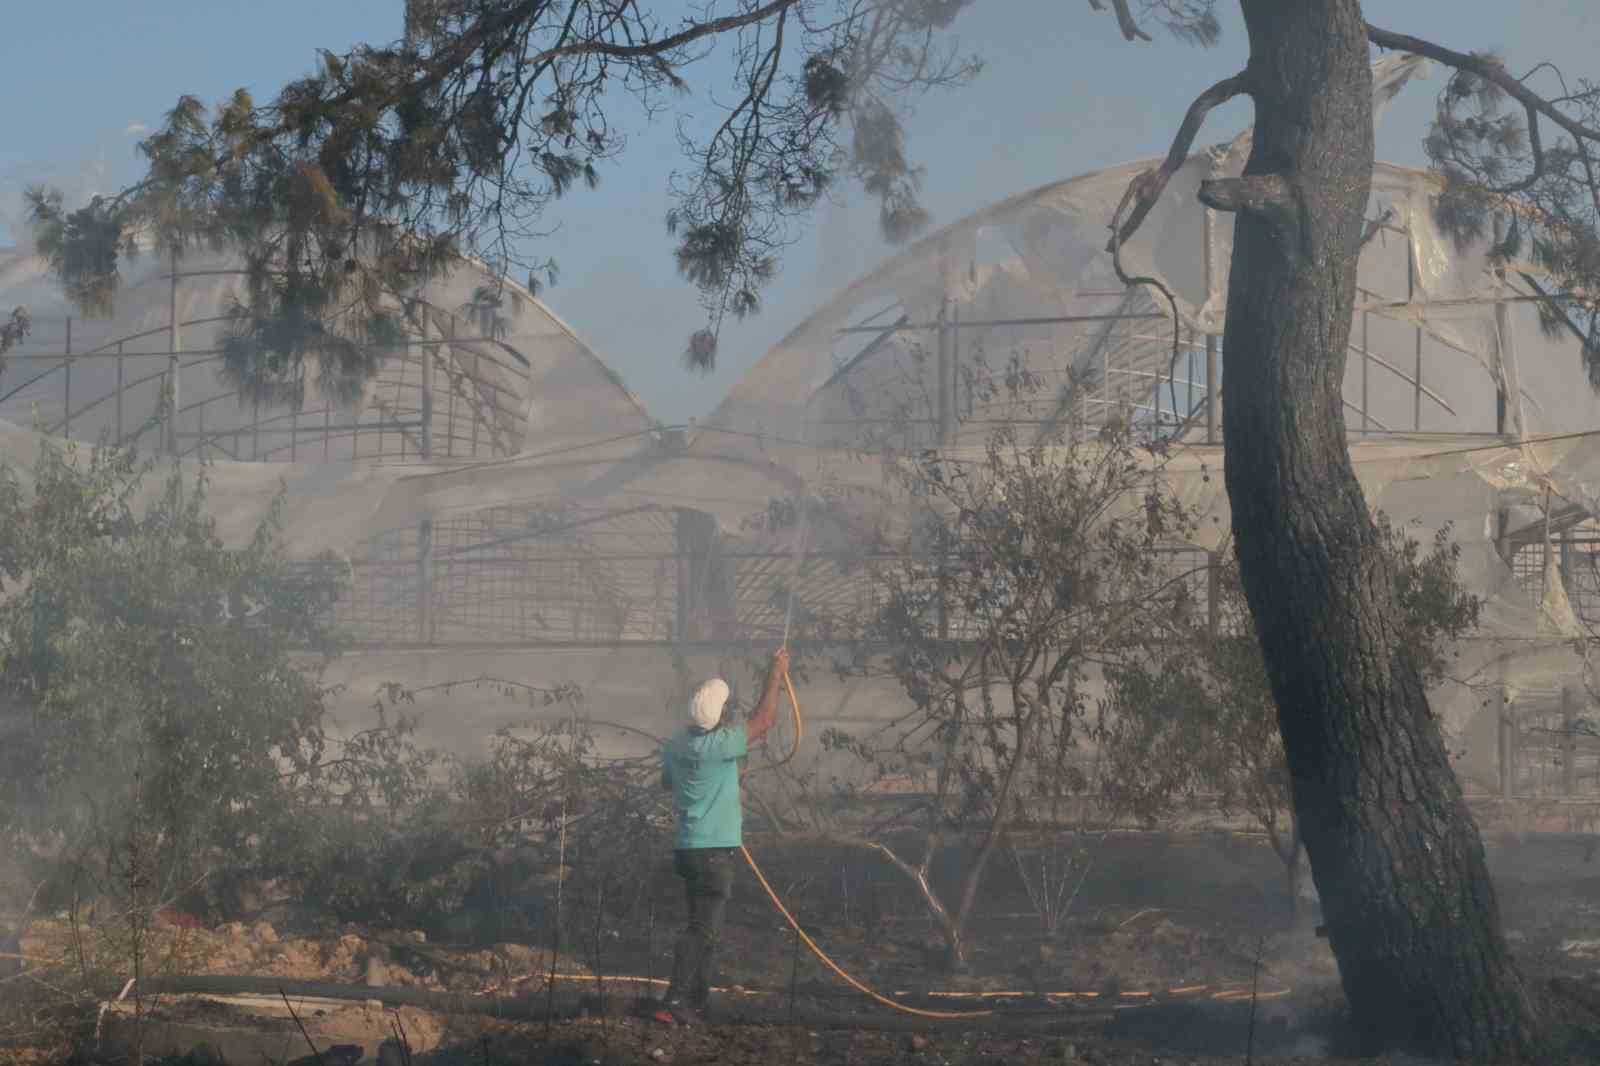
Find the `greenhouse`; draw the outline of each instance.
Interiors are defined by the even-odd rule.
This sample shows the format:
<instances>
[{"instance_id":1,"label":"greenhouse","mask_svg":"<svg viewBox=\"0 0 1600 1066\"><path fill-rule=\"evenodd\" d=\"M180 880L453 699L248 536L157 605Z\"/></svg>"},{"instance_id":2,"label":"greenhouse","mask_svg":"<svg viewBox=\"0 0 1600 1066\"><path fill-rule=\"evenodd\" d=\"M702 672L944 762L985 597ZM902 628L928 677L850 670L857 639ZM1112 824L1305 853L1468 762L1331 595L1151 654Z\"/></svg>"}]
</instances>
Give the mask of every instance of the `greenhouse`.
<instances>
[{"instance_id":1,"label":"greenhouse","mask_svg":"<svg viewBox=\"0 0 1600 1066\"><path fill-rule=\"evenodd\" d=\"M23 250L0 254L0 306L28 305L35 330L9 360L0 402L8 461L26 472L41 436L121 443L208 468L213 509L225 538L248 537L281 485L287 493L287 549L308 560L332 552L348 583L335 615L354 647L330 667L346 715L361 715L382 682L425 685L482 676L582 686L588 714L644 728L664 718L685 673L730 672L773 648L795 622L869 604L872 580L858 563L901 514L881 454L979 454L998 424L1026 439L1092 440L1110 420L1127 419L1172 445L1163 469L1181 498L1205 516L1194 539L1163 547L1179 562L1228 549L1228 509L1220 475L1222 339L1232 222L1197 203L1199 182L1240 172L1249 133L1190 158L1122 257L1125 272L1162 283L1124 288L1105 249L1108 220L1146 160L1032 189L936 231L839 290L756 363L707 417L684 427L657 423L598 355L538 297L470 262L419 291L406 338L352 404L321 395L311 380L298 407L249 404L217 372L230 311L242 293L243 270L225 255L140 259L128 268L111 318L74 315L39 258ZM1464 579L1486 602L1481 628L1461 646L1456 680L1434 694L1470 792L1492 796L1600 799L1600 747L1570 727L1591 705L1591 675L1580 647L1600 614L1600 408L1571 333L1541 319L1538 273L1528 264L1491 265L1485 244L1460 249L1440 234L1430 215L1434 179L1420 170L1377 166L1344 394L1344 425L1369 504L1426 537L1446 526L1461 547ZM887 681L815 678L807 709L816 729L889 717L905 695ZM519 709L460 692L426 716L428 734L464 752ZM1004 404L977 383L1021 367L1036 385L1026 405ZM1415 71L1409 59L1379 65L1380 104ZM799 501L822 519L776 526L762 517Z\"/></svg>"}]
</instances>

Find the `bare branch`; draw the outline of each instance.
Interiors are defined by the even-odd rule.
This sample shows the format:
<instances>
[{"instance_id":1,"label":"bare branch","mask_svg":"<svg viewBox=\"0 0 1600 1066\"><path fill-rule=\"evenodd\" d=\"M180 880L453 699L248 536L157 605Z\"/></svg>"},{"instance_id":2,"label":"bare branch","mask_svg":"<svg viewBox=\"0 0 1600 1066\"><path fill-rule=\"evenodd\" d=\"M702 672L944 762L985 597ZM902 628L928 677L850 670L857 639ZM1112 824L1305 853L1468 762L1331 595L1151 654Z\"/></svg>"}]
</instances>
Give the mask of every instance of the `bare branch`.
<instances>
[{"instance_id":1,"label":"bare branch","mask_svg":"<svg viewBox=\"0 0 1600 1066\"><path fill-rule=\"evenodd\" d=\"M1248 72L1241 72L1215 84L1199 96L1190 106L1163 163L1157 169L1144 172L1130 184L1129 192L1135 199L1133 210L1125 222L1113 227L1114 235L1106 250L1115 252L1117 246L1130 239L1159 199L1171 179L1187 160L1195 139L1210 111L1239 95L1250 92Z\"/></svg>"},{"instance_id":2,"label":"bare branch","mask_svg":"<svg viewBox=\"0 0 1600 1066\"><path fill-rule=\"evenodd\" d=\"M1124 270L1120 255L1121 247L1137 230L1159 199L1173 176L1187 159L1193 143L1209 112L1236 96L1250 91L1246 71L1217 83L1200 95L1190 106L1163 163L1157 169L1144 172L1131 182L1120 201L1109 227L1112 233L1107 249L1112 255L1113 266L1119 281L1125 286L1143 285L1155 288L1165 297L1172 314L1173 336L1168 379L1175 378L1175 368L1181 356L1181 320L1175 296L1165 284L1153 276L1129 276ZM1131 202L1134 208L1124 222L1123 214ZM1173 383L1173 403L1176 411L1176 389Z\"/></svg>"},{"instance_id":3,"label":"bare branch","mask_svg":"<svg viewBox=\"0 0 1600 1066\"><path fill-rule=\"evenodd\" d=\"M1142 40L1148 42L1152 40L1150 36L1141 30L1134 19L1127 0L1112 0L1119 25L1126 41ZM1104 12L1105 8L1101 0L1090 0L1090 5L1093 10Z\"/></svg>"},{"instance_id":4,"label":"bare branch","mask_svg":"<svg viewBox=\"0 0 1600 1066\"><path fill-rule=\"evenodd\" d=\"M1214 44L1220 34L1220 25L1215 16L1215 0L1141 0L1142 16L1157 19L1174 35L1189 42L1204 45ZM1132 0L1111 0L1124 40L1150 42L1153 38L1142 29L1132 10ZM1091 8L1096 11L1106 10L1103 0L1089 0Z\"/></svg>"}]
</instances>

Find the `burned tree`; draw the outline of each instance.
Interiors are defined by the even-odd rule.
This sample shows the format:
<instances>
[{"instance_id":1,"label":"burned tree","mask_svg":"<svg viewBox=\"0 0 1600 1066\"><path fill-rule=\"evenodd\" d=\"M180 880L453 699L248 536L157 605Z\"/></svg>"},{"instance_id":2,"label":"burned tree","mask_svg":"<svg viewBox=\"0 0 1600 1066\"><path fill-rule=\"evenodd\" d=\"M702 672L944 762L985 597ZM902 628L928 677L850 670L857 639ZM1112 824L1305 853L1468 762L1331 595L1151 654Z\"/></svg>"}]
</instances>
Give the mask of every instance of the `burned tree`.
<instances>
[{"instance_id":1,"label":"burned tree","mask_svg":"<svg viewBox=\"0 0 1600 1066\"><path fill-rule=\"evenodd\" d=\"M1114 222L1113 249L1137 228L1211 107L1240 94L1251 96L1257 110L1253 148L1242 177L1203 184L1201 201L1237 216L1225 331L1227 364L1223 387L1226 472L1241 574L1277 703L1295 805L1352 1013L1372 1044L1399 1043L1465 1057L1523 1058L1537 1043L1534 1009L1508 951L1481 844L1431 711L1419 667L1400 652L1402 623L1392 570L1351 465L1340 401L1354 303L1356 272L1373 163L1369 42L1426 55L1461 71L1444 93L1431 145L1446 169L1458 235L1481 228L1489 206L1552 183L1552 156L1538 137L1541 117L1569 134L1554 168L1566 188L1599 191L1588 165L1596 135L1567 112L1594 104L1593 94L1558 107L1536 96L1497 63L1367 27L1359 0L1326 0L1296 5L1240 0L1252 46L1247 69L1209 89L1191 109L1165 165L1131 187L1132 215ZM1551 199L1569 209L1526 212L1539 230L1540 257L1570 284L1593 241L1595 216L1557 189ZM1473 98L1488 109L1502 92L1525 105L1530 172L1516 181L1505 176L1516 136L1457 121L1457 109Z\"/></svg>"}]
</instances>

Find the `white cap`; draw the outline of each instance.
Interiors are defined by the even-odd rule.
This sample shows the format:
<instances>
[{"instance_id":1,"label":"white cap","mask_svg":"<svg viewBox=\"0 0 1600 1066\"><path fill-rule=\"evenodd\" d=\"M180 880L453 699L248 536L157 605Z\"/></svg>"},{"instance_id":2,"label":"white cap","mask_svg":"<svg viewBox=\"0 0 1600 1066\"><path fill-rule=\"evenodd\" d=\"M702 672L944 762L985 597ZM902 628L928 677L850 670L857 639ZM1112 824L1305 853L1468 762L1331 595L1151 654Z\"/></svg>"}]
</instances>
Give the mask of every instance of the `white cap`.
<instances>
[{"instance_id":1,"label":"white cap","mask_svg":"<svg viewBox=\"0 0 1600 1066\"><path fill-rule=\"evenodd\" d=\"M703 683L694 693L689 703L689 718L693 724L703 730L714 729L720 721L724 707L730 695L729 685L721 678L714 678Z\"/></svg>"}]
</instances>

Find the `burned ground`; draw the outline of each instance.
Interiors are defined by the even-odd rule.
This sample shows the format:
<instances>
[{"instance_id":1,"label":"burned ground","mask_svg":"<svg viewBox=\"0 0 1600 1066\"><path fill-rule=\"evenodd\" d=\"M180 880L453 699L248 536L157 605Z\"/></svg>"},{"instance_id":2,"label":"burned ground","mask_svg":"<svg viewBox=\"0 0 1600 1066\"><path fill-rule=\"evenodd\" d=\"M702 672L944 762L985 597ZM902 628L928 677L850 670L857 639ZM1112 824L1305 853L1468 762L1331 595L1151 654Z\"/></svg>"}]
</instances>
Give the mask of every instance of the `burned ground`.
<instances>
[{"instance_id":1,"label":"burned ground","mask_svg":"<svg viewBox=\"0 0 1600 1066\"><path fill-rule=\"evenodd\" d=\"M713 1026L676 1033L628 1016L666 973L681 905L666 854L635 863L636 893L584 898L582 870L566 880L553 996L549 982L554 884L528 884L524 898L488 900L430 929L387 929L332 922L315 901L291 898L287 886L265 886L254 911L217 924L169 911L158 922L150 990L180 974L235 978L234 988L214 984L212 1003L170 994L152 1000L151 1053L191 1051L208 1029L275 1041L274 1059L309 1055L303 1038L279 1009L272 1020L275 990L287 991L322 1049L345 1041L375 1056L397 1010L419 1061L664 1063L791 1061L798 1064L1067 1062L1106 1063L1274 1061L1287 1055L1320 1062L1341 1051L1343 1001L1332 956L1307 913L1291 923L1280 865L1262 840L1239 833L1114 833L1098 843L1071 911L1052 937L1044 935L1014 866L997 864L989 881L969 968L958 974L943 970L938 935L899 875L855 850L762 838L751 844L769 879L826 951L858 978L910 1005L946 1012L992 1007L992 1016L964 1021L931 1021L876 1007L838 981L796 943L749 875L738 881L719 969L723 988ZM1513 945L1566 1045L1581 1062L1600 1036L1600 873L1584 836L1504 834L1490 837L1490 856ZM97 933L45 920L31 924L16 944L27 968L12 976L11 987L63 980L82 945L94 970ZM80 1031L78 1054L114 1058L117 1040ZM125 1009L108 1029L126 1033ZM541 1018L551 1004L559 1017L548 1025Z\"/></svg>"}]
</instances>

